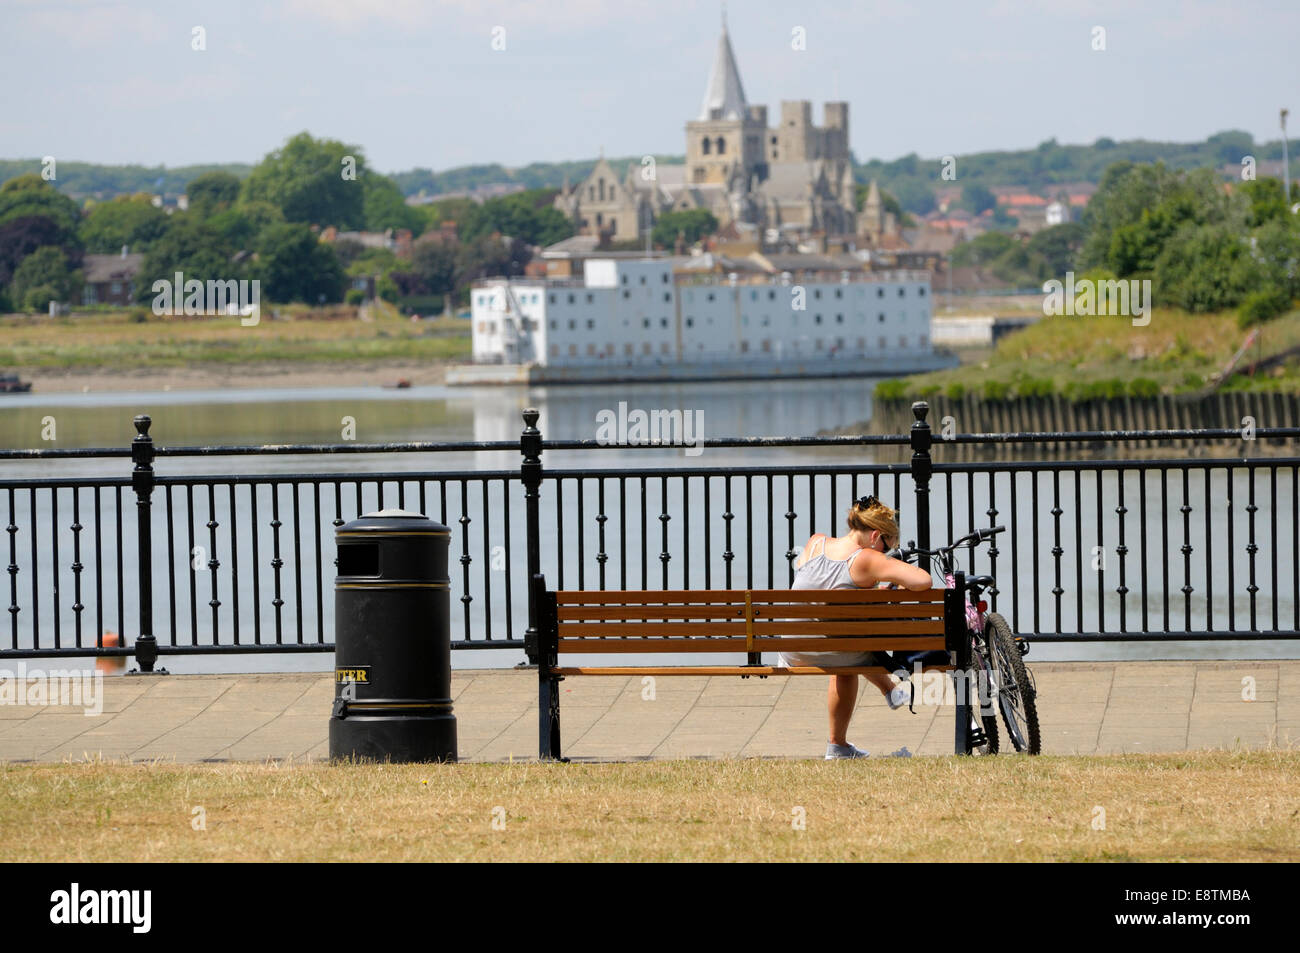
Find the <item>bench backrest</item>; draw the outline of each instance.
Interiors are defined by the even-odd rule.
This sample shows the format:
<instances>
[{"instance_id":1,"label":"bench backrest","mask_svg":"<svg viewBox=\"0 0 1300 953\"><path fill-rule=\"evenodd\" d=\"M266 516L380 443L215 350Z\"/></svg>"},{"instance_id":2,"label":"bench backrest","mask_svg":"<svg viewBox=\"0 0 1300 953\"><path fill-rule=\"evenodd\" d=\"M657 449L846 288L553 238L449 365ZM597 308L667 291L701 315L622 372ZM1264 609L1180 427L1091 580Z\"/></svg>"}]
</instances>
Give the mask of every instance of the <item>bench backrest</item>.
<instances>
[{"instance_id":1,"label":"bench backrest","mask_svg":"<svg viewBox=\"0 0 1300 953\"><path fill-rule=\"evenodd\" d=\"M923 650L956 648L945 637L945 594L952 590L936 589L921 590L844 589L836 590L631 590L561 591L553 593L554 644L559 653L687 653Z\"/></svg>"}]
</instances>

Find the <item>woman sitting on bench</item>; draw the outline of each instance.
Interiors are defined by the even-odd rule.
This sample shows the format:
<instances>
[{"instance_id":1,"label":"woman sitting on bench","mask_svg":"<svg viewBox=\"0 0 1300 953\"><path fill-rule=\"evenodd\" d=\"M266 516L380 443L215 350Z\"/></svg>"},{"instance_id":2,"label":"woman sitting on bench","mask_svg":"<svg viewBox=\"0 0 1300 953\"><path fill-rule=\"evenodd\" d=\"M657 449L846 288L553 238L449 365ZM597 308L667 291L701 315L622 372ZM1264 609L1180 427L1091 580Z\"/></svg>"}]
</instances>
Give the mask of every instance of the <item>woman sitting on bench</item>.
<instances>
[{"instance_id":1,"label":"woman sitting on bench","mask_svg":"<svg viewBox=\"0 0 1300 953\"><path fill-rule=\"evenodd\" d=\"M900 542L895 511L871 496L857 500L848 513L848 532L835 539L818 533L809 539L796 565L793 589L827 589L876 588L883 584L893 584L911 590L929 590L934 584L927 571L884 554ZM858 695L857 675L831 675L828 693L830 734L825 759L867 757L870 753L848 743L846 734ZM891 660L880 652L780 652L782 665L838 667L872 666L891 667ZM865 677L882 692L892 710L906 704L910 693L906 682L895 686L889 675L879 673ZM894 752L893 756L911 756L905 747Z\"/></svg>"}]
</instances>

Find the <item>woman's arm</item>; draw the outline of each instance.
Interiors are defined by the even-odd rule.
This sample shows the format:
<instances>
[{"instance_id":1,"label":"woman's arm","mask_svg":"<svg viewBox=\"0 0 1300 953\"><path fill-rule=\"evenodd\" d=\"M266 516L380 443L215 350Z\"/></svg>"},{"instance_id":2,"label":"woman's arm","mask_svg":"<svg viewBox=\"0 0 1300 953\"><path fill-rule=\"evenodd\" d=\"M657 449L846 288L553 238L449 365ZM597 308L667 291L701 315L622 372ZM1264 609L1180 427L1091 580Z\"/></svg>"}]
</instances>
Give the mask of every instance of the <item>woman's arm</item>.
<instances>
[{"instance_id":1,"label":"woman's arm","mask_svg":"<svg viewBox=\"0 0 1300 953\"><path fill-rule=\"evenodd\" d=\"M861 551L851 564L850 573L854 584L864 588L874 587L878 582L889 582L910 590L918 591L933 588L934 584L931 575L923 569L873 550L866 549Z\"/></svg>"}]
</instances>

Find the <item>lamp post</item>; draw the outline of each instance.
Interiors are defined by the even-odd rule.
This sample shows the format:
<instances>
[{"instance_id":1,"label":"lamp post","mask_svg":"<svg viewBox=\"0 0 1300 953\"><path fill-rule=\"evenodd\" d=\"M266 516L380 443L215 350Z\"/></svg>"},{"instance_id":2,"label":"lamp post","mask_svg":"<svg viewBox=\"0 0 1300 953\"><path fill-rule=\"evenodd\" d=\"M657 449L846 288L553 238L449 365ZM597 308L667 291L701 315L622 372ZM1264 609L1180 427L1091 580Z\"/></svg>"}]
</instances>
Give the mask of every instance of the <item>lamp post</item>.
<instances>
[{"instance_id":1,"label":"lamp post","mask_svg":"<svg viewBox=\"0 0 1300 953\"><path fill-rule=\"evenodd\" d=\"M1280 121L1282 133L1283 166L1284 202L1288 210L1291 205L1291 199L1289 185L1289 167L1288 150L1286 130L1286 121L1289 110L1283 108L1280 112Z\"/></svg>"}]
</instances>

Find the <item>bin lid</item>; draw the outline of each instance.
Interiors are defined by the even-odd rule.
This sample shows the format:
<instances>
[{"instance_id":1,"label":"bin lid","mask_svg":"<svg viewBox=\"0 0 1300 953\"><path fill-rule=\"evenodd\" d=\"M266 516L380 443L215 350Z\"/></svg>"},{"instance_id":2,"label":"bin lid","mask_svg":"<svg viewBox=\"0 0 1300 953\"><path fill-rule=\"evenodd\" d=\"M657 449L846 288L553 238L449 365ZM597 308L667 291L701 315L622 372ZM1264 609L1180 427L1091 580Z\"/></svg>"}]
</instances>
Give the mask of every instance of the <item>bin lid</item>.
<instances>
[{"instance_id":1,"label":"bin lid","mask_svg":"<svg viewBox=\"0 0 1300 953\"><path fill-rule=\"evenodd\" d=\"M371 535L382 535L388 533L442 535L450 533L448 528L420 513L390 508L366 514L341 526L336 529L336 536Z\"/></svg>"}]
</instances>

